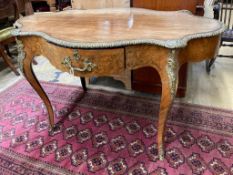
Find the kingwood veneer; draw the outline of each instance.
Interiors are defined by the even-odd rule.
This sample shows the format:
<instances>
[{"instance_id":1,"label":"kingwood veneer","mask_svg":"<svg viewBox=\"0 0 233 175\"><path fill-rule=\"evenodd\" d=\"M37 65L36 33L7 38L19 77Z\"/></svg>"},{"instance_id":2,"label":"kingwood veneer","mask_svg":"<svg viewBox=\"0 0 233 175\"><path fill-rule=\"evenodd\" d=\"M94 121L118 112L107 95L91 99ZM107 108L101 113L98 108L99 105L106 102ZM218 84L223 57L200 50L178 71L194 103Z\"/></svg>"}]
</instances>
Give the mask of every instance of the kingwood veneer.
<instances>
[{"instance_id":1,"label":"kingwood veneer","mask_svg":"<svg viewBox=\"0 0 233 175\"><path fill-rule=\"evenodd\" d=\"M159 116L158 127L158 146L160 159L163 159L164 153L163 148L164 138L164 134L167 118L177 89L178 77L178 71L182 64L189 62L195 62L213 58L217 53L221 34L224 30L224 26L220 22L210 19L197 17L185 11L168 12L134 9L129 9L70 11L55 13L38 14L18 20L15 25L18 29L14 30L14 34L18 39L20 53L19 61L22 71L29 82L43 100L47 108L51 127L54 127L54 113L50 102L35 76L32 69L32 61L34 56L43 55L48 58L52 65L64 72L69 72L77 76L83 77L113 75L118 75L127 70L131 70L147 66L151 66L157 70L161 78L162 86L162 93Z\"/></svg>"}]
</instances>

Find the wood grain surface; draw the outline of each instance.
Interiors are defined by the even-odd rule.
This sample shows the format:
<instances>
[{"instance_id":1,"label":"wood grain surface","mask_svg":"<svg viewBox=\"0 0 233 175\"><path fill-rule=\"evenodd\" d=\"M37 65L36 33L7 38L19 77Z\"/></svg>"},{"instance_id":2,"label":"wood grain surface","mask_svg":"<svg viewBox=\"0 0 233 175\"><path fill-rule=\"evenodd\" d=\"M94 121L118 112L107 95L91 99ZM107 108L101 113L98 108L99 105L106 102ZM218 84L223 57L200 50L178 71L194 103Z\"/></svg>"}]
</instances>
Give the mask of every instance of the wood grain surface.
<instances>
[{"instance_id":1,"label":"wood grain surface","mask_svg":"<svg viewBox=\"0 0 233 175\"><path fill-rule=\"evenodd\" d=\"M155 39L158 40L174 40L181 39L187 36L214 31L222 28L219 22L205 18L197 17L185 12L171 12L155 11L143 9L136 9L132 9L90 10L80 11L76 10L56 13L49 13L37 14L23 18L18 21L21 25L21 32L42 32L54 38L65 41L89 43L98 42L98 43L105 42L111 42L125 40Z\"/></svg>"}]
</instances>

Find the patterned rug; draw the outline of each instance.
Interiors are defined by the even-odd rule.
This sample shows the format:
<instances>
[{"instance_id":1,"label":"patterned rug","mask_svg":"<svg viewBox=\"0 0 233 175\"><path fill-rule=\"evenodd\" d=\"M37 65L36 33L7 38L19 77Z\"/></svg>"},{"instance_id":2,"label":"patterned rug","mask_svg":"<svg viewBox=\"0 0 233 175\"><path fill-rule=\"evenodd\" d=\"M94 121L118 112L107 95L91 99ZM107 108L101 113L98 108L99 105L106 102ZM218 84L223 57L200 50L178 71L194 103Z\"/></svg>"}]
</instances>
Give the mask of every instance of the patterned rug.
<instances>
[{"instance_id":1,"label":"patterned rug","mask_svg":"<svg viewBox=\"0 0 233 175\"><path fill-rule=\"evenodd\" d=\"M23 174L28 175L58 175L71 174L90 175L94 174L101 175L118 175L122 174L137 175L189 175L193 174L200 175L228 175L233 174L233 111L224 110L186 104L174 103L167 128L166 139L166 155L164 161L158 161L156 138L157 131L155 122L157 120L159 101L96 90L89 90L84 94L81 88L70 86L47 83L42 84L51 99L56 115L56 120L59 124L53 132L48 132L47 112L41 100L26 81L21 81L0 94L0 174L7 175Z\"/></svg>"}]
</instances>

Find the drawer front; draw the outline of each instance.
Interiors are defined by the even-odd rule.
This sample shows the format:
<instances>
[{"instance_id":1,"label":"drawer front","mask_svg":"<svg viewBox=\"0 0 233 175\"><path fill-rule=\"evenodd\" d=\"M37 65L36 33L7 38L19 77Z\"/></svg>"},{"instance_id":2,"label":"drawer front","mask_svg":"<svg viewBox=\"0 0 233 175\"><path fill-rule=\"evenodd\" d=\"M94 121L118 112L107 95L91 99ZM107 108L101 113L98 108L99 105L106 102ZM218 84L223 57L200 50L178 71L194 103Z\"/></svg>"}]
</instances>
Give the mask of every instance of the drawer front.
<instances>
[{"instance_id":1,"label":"drawer front","mask_svg":"<svg viewBox=\"0 0 233 175\"><path fill-rule=\"evenodd\" d=\"M78 56L79 54L78 62L73 56L72 63L72 67L75 69L74 74L78 76L91 76L96 75L100 76L115 75L120 74L125 69L124 49L119 48L121 49L116 49L86 50L78 50ZM85 70L78 70L80 69L87 69ZM76 52L75 49L74 52Z\"/></svg>"},{"instance_id":2,"label":"drawer front","mask_svg":"<svg viewBox=\"0 0 233 175\"><path fill-rule=\"evenodd\" d=\"M88 50L84 49L74 49L61 47L47 42L40 39L34 42L38 43L40 49L40 53L37 55L42 55L49 59L50 63L55 67L60 70L64 72L68 72L72 73L77 76L91 77L92 76L106 76L117 75L123 72L125 68L124 48L105 49Z\"/></svg>"}]
</instances>

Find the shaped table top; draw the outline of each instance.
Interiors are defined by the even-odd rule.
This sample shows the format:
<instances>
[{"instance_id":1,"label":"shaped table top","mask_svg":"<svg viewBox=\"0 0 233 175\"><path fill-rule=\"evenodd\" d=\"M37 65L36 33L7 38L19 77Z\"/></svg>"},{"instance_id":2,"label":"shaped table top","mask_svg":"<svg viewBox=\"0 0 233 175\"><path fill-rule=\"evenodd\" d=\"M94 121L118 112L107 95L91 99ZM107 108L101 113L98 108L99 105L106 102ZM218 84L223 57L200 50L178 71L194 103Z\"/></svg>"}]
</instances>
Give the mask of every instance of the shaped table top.
<instances>
[{"instance_id":1,"label":"shaped table top","mask_svg":"<svg viewBox=\"0 0 233 175\"><path fill-rule=\"evenodd\" d=\"M173 11L167 12L133 8L127 8L125 9L107 9L85 10L72 10L60 12L44 13L40 13L19 19L14 26L18 28L12 32L16 36L38 36L42 37L50 42L63 46L69 47L90 48L102 48L117 47L138 44L154 44L170 48L174 48L185 47L190 39L209 37L219 35L224 31L224 25L220 22L216 20L202 17L198 17L193 15L187 11Z\"/></svg>"}]
</instances>

